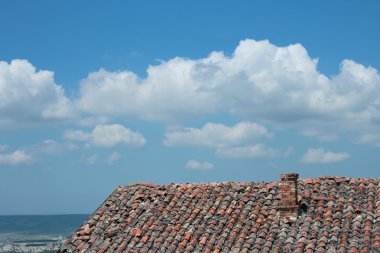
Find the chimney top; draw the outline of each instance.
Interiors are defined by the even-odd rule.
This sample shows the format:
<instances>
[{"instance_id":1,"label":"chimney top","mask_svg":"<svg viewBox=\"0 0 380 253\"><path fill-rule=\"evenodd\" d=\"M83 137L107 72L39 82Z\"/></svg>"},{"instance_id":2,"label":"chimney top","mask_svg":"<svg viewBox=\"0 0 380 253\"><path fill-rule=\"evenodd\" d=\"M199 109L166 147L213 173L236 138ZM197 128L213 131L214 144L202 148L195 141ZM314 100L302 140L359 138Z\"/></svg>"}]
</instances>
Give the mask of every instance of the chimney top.
<instances>
[{"instance_id":1,"label":"chimney top","mask_svg":"<svg viewBox=\"0 0 380 253\"><path fill-rule=\"evenodd\" d=\"M279 208L281 220L288 222L295 221L298 217L299 212L298 197L298 188L297 190L298 184L298 180L299 174L295 173L289 173L287 174L281 174L280 190L281 199Z\"/></svg>"},{"instance_id":2,"label":"chimney top","mask_svg":"<svg viewBox=\"0 0 380 253\"><path fill-rule=\"evenodd\" d=\"M286 174L280 174L281 180L284 181L291 181L298 180L299 176L299 174L297 173L288 173Z\"/></svg>"}]
</instances>

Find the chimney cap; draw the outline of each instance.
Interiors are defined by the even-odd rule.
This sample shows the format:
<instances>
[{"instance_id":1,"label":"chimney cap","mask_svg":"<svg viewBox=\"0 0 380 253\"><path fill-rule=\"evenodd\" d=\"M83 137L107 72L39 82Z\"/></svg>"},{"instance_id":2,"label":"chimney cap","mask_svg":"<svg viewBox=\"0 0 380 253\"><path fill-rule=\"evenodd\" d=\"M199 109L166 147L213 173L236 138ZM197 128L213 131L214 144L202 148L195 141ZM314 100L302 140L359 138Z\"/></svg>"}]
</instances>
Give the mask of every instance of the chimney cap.
<instances>
[{"instance_id":1,"label":"chimney cap","mask_svg":"<svg viewBox=\"0 0 380 253\"><path fill-rule=\"evenodd\" d=\"M285 174L280 174L281 179L282 181L297 180L299 176L299 174L297 173L289 173Z\"/></svg>"}]
</instances>

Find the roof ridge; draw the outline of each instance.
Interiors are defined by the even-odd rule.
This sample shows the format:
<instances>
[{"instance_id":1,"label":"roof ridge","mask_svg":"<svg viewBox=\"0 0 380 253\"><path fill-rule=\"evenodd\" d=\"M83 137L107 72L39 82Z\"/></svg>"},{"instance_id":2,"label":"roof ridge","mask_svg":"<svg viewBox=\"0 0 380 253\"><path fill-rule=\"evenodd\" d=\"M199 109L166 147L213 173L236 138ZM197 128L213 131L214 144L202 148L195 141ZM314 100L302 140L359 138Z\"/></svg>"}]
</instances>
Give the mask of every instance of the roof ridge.
<instances>
[{"instance_id":1,"label":"roof ridge","mask_svg":"<svg viewBox=\"0 0 380 253\"><path fill-rule=\"evenodd\" d=\"M267 184L278 183L280 180L273 180L271 181L234 181L212 182L191 182L173 183L169 183L159 184L152 182L147 182L139 181L121 186L117 186L122 188L125 187L143 186L153 188L161 187L176 186L200 186L207 185L211 186L224 185L235 185L239 184L243 185L250 184L263 184L261 183ZM316 181L333 180L337 182L360 181L372 181L380 178L370 178L352 177L336 176L332 176L326 175L328 176L320 176L313 178L314 177L300 178L298 180L299 182L308 183L312 183Z\"/></svg>"}]
</instances>

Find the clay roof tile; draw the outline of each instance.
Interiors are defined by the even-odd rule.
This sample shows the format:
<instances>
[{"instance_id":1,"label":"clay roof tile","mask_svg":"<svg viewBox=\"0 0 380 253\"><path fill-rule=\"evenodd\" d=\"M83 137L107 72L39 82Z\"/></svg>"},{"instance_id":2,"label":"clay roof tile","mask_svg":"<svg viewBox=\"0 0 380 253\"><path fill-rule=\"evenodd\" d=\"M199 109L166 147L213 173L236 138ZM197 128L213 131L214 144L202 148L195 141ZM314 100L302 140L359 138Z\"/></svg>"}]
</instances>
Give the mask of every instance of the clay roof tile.
<instances>
[{"instance_id":1,"label":"clay roof tile","mask_svg":"<svg viewBox=\"0 0 380 253\"><path fill-rule=\"evenodd\" d=\"M62 246L59 252L78 252L82 251L91 252L237 252L374 252L380 249L380 231L378 227L380 220L380 180L376 179L332 177L320 177L316 179L309 178L299 181L298 191L300 207L300 214L294 222L283 222L280 218L278 207L281 202L279 182L261 183L236 183L232 182L197 184L174 184L158 185L151 183L139 183L117 188L83 225Z\"/></svg>"}]
</instances>

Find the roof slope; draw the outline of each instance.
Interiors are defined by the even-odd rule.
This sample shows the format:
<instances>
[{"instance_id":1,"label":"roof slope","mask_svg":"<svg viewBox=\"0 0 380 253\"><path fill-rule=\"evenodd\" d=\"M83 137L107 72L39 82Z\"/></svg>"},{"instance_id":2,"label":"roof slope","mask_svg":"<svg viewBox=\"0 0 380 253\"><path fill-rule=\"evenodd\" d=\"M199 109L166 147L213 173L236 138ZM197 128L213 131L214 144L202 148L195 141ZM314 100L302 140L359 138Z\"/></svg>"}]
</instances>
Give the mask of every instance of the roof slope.
<instances>
[{"instance_id":1,"label":"roof slope","mask_svg":"<svg viewBox=\"0 0 380 253\"><path fill-rule=\"evenodd\" d=\"M301 212L296 222L288 223L281 221L277 208L280 204L279 182L265 183L222 183L157 185L151 184L135 184L117 188L110 196L61 248L59 252L230 252L380 252L380 179L363 179L324 177L323 178L298 180L298 190Z\"/></svg>"}]
</instances>

